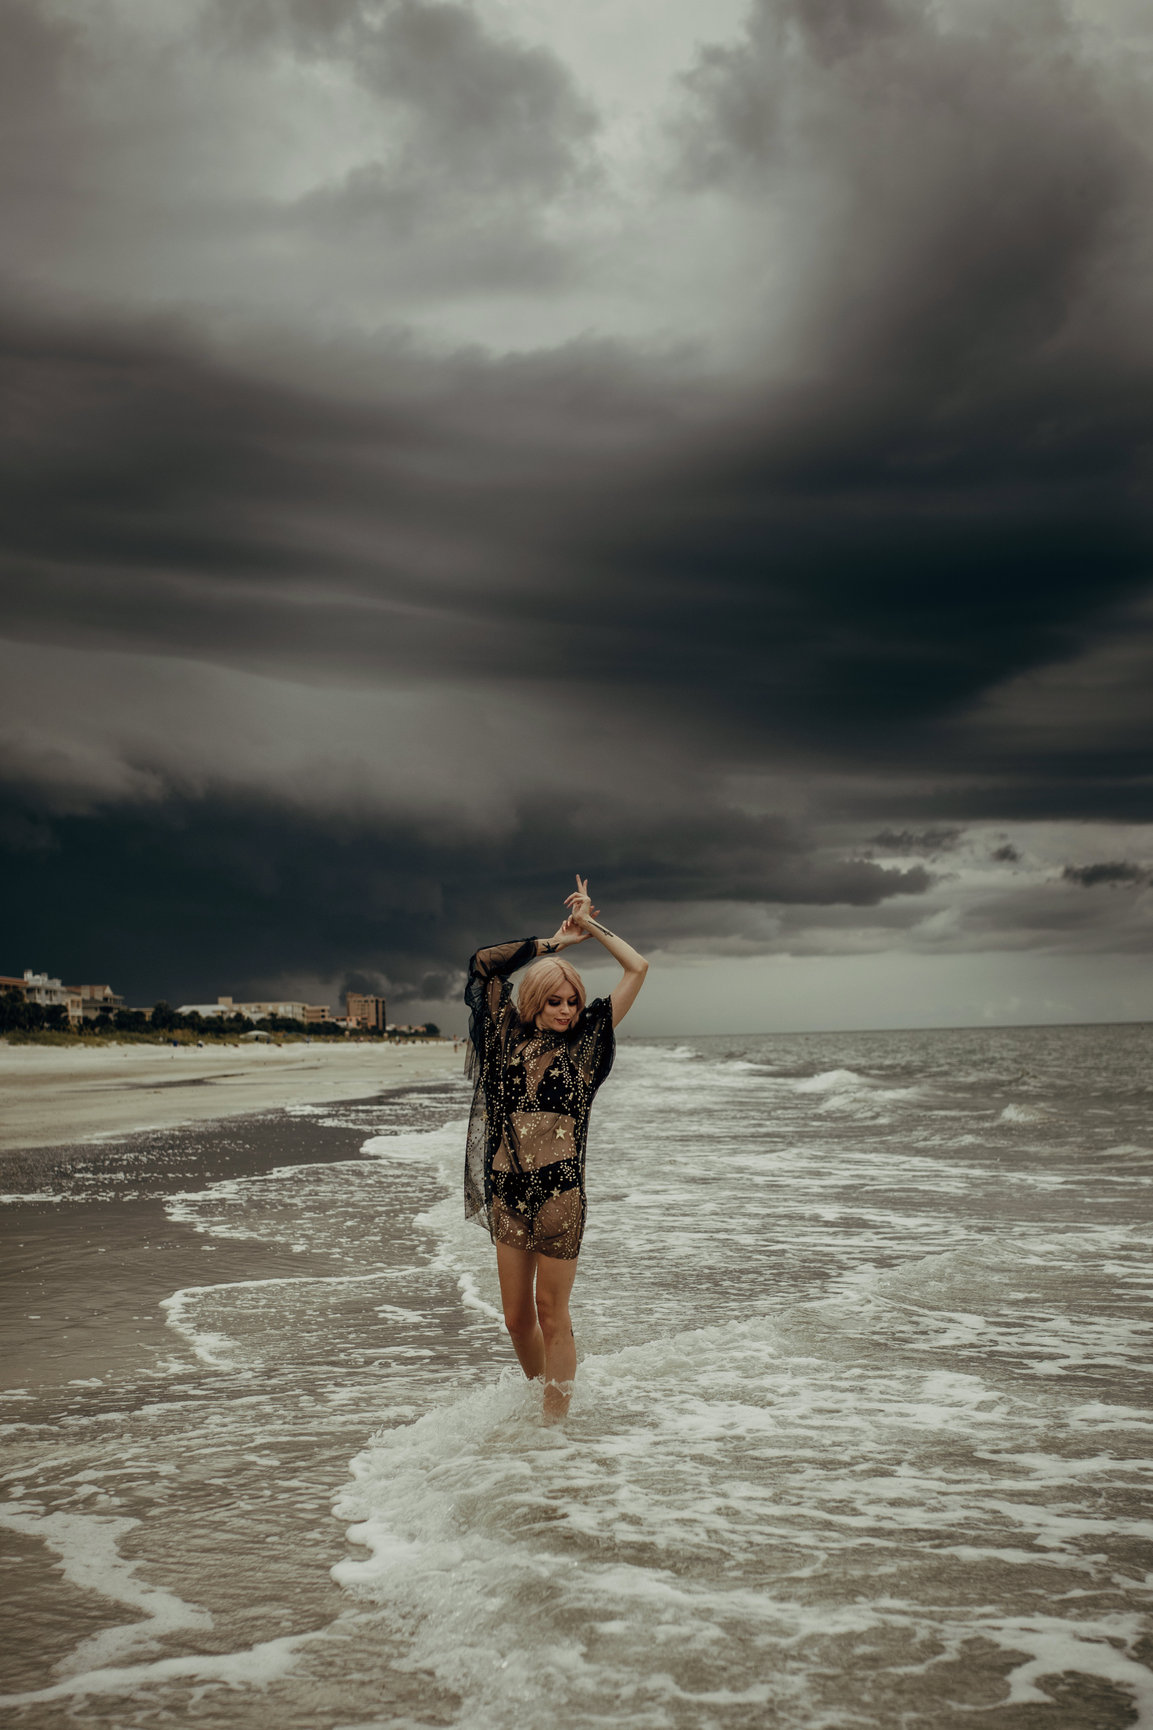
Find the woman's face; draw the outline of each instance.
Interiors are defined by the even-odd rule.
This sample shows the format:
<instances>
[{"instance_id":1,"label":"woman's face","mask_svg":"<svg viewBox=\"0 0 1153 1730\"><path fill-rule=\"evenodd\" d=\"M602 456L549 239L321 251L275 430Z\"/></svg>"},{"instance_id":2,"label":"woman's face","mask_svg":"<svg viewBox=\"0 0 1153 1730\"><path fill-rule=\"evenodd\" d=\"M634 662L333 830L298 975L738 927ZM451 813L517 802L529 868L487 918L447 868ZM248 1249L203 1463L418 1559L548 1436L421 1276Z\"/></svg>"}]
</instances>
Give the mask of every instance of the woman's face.
<instances>
[{"instance_id":1,"label":"woman's face","mask_svg":"<svg viewBox=\"0 0 1153 1730\"><path fill-rule=\"evenodd\" d=\"M563 987L550 992L542 1009L536 1019L538 1028L545 1031L565 1032L576 1022L579 1011L579 999L572 987Z\"/></svg>"}]
</instances>

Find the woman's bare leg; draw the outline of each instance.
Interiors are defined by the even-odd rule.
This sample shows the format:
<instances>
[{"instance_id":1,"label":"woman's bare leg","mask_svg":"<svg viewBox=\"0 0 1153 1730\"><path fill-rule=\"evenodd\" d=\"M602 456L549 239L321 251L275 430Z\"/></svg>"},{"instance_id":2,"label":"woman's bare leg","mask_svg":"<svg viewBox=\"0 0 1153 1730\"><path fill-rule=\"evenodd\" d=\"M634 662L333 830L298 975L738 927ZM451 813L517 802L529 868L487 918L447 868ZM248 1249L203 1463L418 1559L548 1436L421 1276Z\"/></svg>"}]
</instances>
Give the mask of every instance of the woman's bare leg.
<instances>
[{"instance_id":1,"label":"woman's bare leg","mask_svg":"<svg viewBox=\"0 0 1153 1730\"><path fill-rule=\"evenodd\" d=\"M543 1340L545 1388L544 1399L545 1422L555 1422L567 1413L576 1371L576 1350L569 1311L569 1299L577 1271L577 1259L564 1260L539 1254L536 1258L536 1311Z\"/></svg>"},{"instance_id":2,"label":"woman's bare leg","mask_svg":"<svg viewBox=\"0 0 1153 1730\"><path fill-rule=\"evenodd\" d=\"M546 1365L546 1350L534 1299L534 1281L538 1259L537 1253L497 1242L496 1247L498 1273L505 1324L518 1359L527 1378L532 1379L544 1374Z\"/></svg>"}]
</instances>

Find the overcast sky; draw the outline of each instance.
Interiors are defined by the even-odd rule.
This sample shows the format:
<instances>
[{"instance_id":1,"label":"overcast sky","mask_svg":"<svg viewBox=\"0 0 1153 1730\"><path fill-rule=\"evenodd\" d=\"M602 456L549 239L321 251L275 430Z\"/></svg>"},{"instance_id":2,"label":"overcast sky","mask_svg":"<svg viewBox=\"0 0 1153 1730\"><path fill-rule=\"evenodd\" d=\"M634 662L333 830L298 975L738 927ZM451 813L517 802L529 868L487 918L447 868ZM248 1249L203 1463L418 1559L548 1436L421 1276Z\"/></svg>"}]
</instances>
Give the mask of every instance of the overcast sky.
<instances>
[{"instance_id":1,"label":"overcast sky","mask_svg":"<svg viewBox=\"0 0 1153 1730\"><path fill-rule=\"evenodd\" d=\"M457 1025L461 967L477 943L552 929L576 869L589 874L603 916L658 963L629 1028L636 1033L1153 1018L1153 598L1149 498L1153 419L1153 17L1139 0L581 0L6 0L0 46L3 428L0 853L8 886L1 967L109 983L139 1003L292 992L332 1003L349 983L387 991L391 1014Z\"/></svg>"}]
</instances>

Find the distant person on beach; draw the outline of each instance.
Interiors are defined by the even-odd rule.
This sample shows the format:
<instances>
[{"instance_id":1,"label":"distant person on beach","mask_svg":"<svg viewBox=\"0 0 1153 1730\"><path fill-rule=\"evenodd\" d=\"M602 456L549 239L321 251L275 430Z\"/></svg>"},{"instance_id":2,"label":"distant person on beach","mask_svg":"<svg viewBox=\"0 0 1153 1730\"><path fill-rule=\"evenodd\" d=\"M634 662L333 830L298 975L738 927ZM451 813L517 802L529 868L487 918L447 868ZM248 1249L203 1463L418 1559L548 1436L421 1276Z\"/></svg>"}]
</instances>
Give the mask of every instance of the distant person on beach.
<instances>
[{"instance_id":1,"label":"distant person on beach","mask_svg":"<svg viewBox=\"0 0 1153 1730\"><path fill-rule=\"evenodd\" d=\"M465 1217L479 1217L495 1245L505 1324L526 1377L543 1377L545 1420L554 1421L567 1411L576 1369L576 1350L568 1307L586 1220L584 1170L588 1120L594 1096L613 1066L615 1028L629 1011L644 982L648 963L626 942L597 922L586 881L577 876L577 890L567 898L568 915L551 939L528 938L480 949L471 959L465 998L470 1010L470 1044L466 1071L476 1084L465 1155ZM621 978L609 996L588 1003L581 977L559 952L594 937L623 967ZM513 1005L510 975L528 964Z\"/></svg>"}]
</instances>

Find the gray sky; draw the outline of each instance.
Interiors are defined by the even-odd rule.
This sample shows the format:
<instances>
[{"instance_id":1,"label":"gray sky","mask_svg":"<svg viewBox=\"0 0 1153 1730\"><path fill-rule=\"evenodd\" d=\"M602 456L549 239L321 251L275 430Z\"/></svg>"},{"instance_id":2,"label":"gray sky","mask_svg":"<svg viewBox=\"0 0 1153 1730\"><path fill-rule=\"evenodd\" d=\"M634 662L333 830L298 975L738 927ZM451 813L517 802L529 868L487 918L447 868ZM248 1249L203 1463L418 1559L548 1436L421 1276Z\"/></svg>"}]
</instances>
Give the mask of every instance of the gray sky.
<instances>
[{"instance_id":1,"label":"gray sky","mask_svg":"<svg viewBox=\"0 0 1153 1730\"><path fill-rule=\"evenodd\" d=\"M0 963L112 983L136 1001L293 990L331 1001L348 982L386 989L397 1011L453 1024L461 965L475 944L549 927L579 868L607 917L660 964L629 1029L660 1032L1151 1017L1153 645L1148 476L1152 413L1153 23L1137 4L891 0L591 0L577 9L535 0L8 1L1 55L5 528L0 534L1 841L14 921Z\"/></svg>"}]
</instances>

